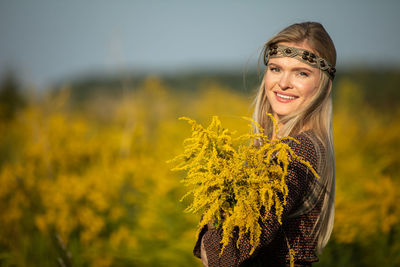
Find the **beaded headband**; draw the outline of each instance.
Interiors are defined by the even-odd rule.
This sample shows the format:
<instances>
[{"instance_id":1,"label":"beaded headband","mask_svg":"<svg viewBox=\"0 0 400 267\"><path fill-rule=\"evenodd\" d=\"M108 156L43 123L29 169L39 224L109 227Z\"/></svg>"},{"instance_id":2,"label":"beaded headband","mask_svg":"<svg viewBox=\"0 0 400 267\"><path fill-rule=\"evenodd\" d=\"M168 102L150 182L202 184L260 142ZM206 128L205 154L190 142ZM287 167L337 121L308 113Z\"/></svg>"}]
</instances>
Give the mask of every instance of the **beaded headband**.
<instances>
[{"instance_id":1,"label":"beaded headband","mask_svg":"<svg viewBox=\"0 0 400 267\"><path fill-rule=\"evenodd\" d=\"M328 75L331 80L333 80L335 76L336 69L328 61L323 58L319 57L313 53L307 50L299 48L286 46L282 45L273 44L265 50L264 55L264 62L266 66L270 58L274 58L289 57L295 58L300 61L307 64L312 67L321 69L323 71Z\"/></svg>"}]
</instances>

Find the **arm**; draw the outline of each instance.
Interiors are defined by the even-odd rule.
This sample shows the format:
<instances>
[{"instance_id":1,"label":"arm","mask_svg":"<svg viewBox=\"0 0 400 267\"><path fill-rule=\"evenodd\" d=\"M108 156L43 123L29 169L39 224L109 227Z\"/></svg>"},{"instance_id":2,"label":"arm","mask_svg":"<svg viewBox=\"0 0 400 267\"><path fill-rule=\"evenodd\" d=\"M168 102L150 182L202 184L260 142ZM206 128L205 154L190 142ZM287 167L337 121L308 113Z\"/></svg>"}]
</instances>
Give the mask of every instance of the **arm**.
<instances>
[{"instance_id":1,"label":"arm","mask_svg":"<svg viewBox=\"0 0 400 267\"><path fill-rule=\"evenodd\" d=\"M281 226L273 209L268 216L266 221L259 221L262 228L262 232L260 238L260 243L257 247L252 255L249 255L251 247L247 239L243 238L238 249L236 246L236 240L232 240L225 249L221 257L219 257L220 250L222 246L220 243L221 239L221 229L205 229L200 233L199 240L203 240L209 266L237 266L250 258L254 257L274 239ZM310 182L314 177L302 163L294 162L289 165L287 180L289 190L289 194L287 198L287 204L284 209L281 220L285 221L285 218L297 207L308 190ZM310 140L306 138L304 139L299 137L300 144L295 143L289 144L297 155L301 156L315 167L317 161L314 147Z\"/></svg>"}]
</instances>

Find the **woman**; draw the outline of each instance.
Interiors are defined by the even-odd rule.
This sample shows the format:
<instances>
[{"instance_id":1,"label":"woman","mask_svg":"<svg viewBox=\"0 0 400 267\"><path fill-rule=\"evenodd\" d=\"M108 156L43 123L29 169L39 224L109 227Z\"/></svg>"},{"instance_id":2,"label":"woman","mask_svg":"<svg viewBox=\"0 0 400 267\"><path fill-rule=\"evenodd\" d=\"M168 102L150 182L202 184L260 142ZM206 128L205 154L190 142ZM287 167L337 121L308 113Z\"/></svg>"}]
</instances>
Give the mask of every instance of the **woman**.
<instances>
[{"instance_id":1,"label":"woman","mask_svg":"<svg viewBox=\"0 0 400 267\"><path fill-rule=\"evenodd\" d=\"M254 118L271 138L275 138L272 122L265 113L272 113L279 125L278 137L293 136L300 142L288 142L292 149L306 160L310 162L320 176L319 180L301 163L290 163L287 179L289 191L288 200L282 216L282 225L278 221L275 212L271 212L266 221L260 221L262 228L261 240L254 253L249 255L251 246L243 239L237 249L235 240L231 240L220 257L221 229L216 229L211 226L206 226L202 229L193 253L200 258L205 266L288 266L290 262L289 248L293 250L295 266L309 266L318 260L316 252L320 253L328 241L333 228L335 176L334 171L334 153L332 135L332 107L331 94L332 82L335 74L336 54L333 42L321 24L314 22L306 22L291 25L280 32L265 44L263 56L266 68L255 102Z\"/></svg>"}]
</instances>

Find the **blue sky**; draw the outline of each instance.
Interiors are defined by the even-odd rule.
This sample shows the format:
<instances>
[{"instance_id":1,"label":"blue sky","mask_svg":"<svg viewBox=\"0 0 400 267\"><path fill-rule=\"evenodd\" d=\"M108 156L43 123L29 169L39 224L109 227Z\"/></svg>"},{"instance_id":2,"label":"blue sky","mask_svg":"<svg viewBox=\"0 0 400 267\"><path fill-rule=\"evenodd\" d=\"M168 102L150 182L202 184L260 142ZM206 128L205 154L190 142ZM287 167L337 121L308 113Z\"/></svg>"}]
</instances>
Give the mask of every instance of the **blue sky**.
<instances>
[{"instance_id":1,"label":"blue sky","mask_svg":"<svg viewBox=\"0 0 400 267\"><path fill-rule=\"evenodd\" d=\"M151 0L144 1L126 0L105 1L73 0L64 1L58 0L0 0L0 75L10 68L15 69L24 81L42 87L61 81L94 72L113 72L123 69L127 69L138 72L170 73L200 69L239 69L256 67L256 62L260 49L265 41L284 27L296 22L305 21L317 21L322 23L335 43L338 55L338 67L365 66L371 68L400 67L400 54L398 50L400 43L400 36L398 28L400 24L400 1L392 0L383 1L365 0L337 0L333 1L315 0L244 1L234 0L229 1Z\"/></svg>"}]
</instances>

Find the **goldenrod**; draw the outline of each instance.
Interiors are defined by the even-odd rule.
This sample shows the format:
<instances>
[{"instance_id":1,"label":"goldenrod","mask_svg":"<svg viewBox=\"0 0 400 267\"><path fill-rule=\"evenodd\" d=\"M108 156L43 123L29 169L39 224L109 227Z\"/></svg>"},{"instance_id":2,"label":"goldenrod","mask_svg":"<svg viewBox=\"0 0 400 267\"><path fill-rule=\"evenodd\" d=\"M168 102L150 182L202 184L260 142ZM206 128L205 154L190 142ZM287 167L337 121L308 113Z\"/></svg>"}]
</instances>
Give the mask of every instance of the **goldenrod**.
<instances>
[{"instance_id":1,"label":"goldenrod","mask_svg":"<svg viewBox=\"0 0 400 267\"><path fill-rule=\"evenodd\" d=\"M289 137L269 140L263 133L263 129L258 133L250 133L234 138L234 133L222 127L221 123L217 116L214 116L210 125L206 128L189 118L185 117L179 118L187 121L192 127L192 136L184 140L184 152L170 161L178 164L171 170L178 171L182 170L188 173L182 181L186 186L192 187L182 199L193 194L193 200L187 208L187 212L203 214L198 226L198 232L207 224L214 223L216 227L222 227L222 247L221 254L236 230L238 237L236 245L238 248L243 235L248 233L251 248L250 255L260 242L261 229L258 219L266 220L273 206L280 223L288 192L286 178L290 162L296 160L304 164L318 177L318 175L309 163L298 156L285 141L289 139L299 142L293 138ZM276 121L270 116L273 121L276 127ZM245 118L255 124L251 119ZM262 208L266 211L261 213Z\"/></svg>"}]
</instances>

